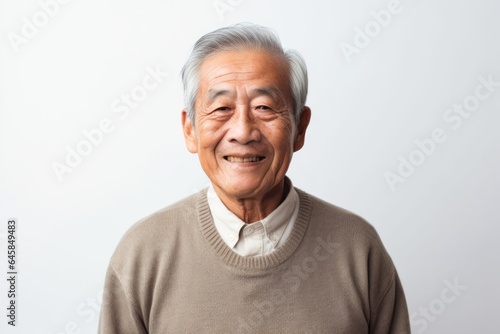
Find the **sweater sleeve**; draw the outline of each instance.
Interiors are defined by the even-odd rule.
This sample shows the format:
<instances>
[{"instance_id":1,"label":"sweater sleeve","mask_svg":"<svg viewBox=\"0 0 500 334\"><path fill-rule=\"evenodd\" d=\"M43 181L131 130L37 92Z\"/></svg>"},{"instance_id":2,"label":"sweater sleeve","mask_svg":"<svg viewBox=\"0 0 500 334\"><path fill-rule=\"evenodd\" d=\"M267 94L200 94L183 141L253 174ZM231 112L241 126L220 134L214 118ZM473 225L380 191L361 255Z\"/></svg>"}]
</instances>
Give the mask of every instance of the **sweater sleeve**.
<instances>
[{"instance_id":1,"label":"sweater sleeve","mask_svg":"<svg viewBox=\"0 0 500 334\"><path fill-rule=\"evenodd\" d=\"M405 296L403 290L400 280L396 271L394 270L393 278L387 288L380 302L372 314L370 325L370 334L411 334L408 313Z\"/></svg>"},{"instance_id":2,"label":"sweater sleeve","mask_svg":"<svg viewBox=\"0 0 500 334\"><path fill-rule=\"evenodd\" d=\"M136 308L127 295L124 284L110 264L107 273L105 283L98 330L98 334L146 334L148 333L143 322L139 316Z\"/></svg>"}]
</instances>

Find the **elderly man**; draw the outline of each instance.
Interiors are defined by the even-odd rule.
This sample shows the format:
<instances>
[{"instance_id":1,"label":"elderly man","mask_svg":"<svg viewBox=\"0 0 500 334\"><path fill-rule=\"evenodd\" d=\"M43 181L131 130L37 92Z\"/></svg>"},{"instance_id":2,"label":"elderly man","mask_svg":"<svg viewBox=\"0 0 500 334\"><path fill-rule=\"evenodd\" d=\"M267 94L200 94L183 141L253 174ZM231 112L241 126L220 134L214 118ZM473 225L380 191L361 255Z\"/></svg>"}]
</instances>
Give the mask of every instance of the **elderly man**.
<instances>
[{"instance_id":1,"label":"elderly man","mask_svg":"<svg viewBox=\"0 0 500 334\"><path fill-rule=\"evenodd\" d=\"M140 221L126 233L112 257L108 270L99 328L99 333L325 333L382 333L410 333L405 297L396 271L375 230L360 217L316 198L294 187L286 175L293 153L302 148L311 113L305 104L307 92L307 69L298 52L283 50L277 36L268 29L260 26L245 24L219 29L199 39L182 71L186 108L182 113L182 125L188 151L198 154L201 165L211 182L209 187Z\"/></svg>"}]
</instances>

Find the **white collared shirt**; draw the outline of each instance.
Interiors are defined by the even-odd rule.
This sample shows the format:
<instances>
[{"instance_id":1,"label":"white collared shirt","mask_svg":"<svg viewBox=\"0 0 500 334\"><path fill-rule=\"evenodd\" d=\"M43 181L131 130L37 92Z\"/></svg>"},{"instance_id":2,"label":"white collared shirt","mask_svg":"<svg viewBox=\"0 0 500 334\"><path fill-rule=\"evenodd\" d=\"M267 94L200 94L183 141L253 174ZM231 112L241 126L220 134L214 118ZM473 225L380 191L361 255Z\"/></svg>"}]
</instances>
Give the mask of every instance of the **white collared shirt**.
<instances>
[{"instance_id":1,"label":"white collared shirt","mask_svg":"<svg viewBox=\"0 0 500 334\"><path fill-rule=\"evenodd\" d=\"M222 239L233 251L242 256L259 256L268 255L285 242L290 235L299 210L299 196L289 180L284 181L289 182L290 190L286 198L273 212L263 219L253 223L247 224L240 219L225 206L216 193L212 185L209 186L207 193L207 201L212 214L214 224Z\"/></svg>"}]
</instances>

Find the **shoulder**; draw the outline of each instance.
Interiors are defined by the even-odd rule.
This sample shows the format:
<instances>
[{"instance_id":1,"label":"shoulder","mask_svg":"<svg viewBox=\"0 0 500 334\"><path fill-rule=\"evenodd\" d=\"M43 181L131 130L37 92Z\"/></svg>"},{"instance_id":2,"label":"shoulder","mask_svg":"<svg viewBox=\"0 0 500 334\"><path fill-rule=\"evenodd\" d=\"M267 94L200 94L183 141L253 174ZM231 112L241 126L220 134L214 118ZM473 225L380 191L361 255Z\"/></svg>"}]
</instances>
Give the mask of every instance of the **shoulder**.
<instances>
[{"instance_id":1,"label":"shoulder","mask_svg":"<svg viewBox=\"0 0 500 334\"><path fill-rule=\"evenodd\" d=\"M305 202L311 207L310 220L309 224L311 228L323 234L336 234L338 237L347 238L352 241L355 239L362 239L363 242L370 242L380 243L380 239L374 227L362 217L350 211L325 201L306 192L296 188L299 195L301 202Z\"/></svg>"},{"instance_id":2,"label":"shoulder","mask_svg":"<svg viewBox=\"0 0 500 334\"><path fill-rule=\"evenodd\" d=\"M349 268L348 272L355 273L356 277L368 277L372 283L379 286L381 295L394 280L396 272L393 262L375 228L364 219L356 214L301 191L298 190L301 200L310 202L311 210L307 234L312 244L326 245L326 248L332 253L337 268Z\"/></svg>"},{"instance_id":3,"label":"shoulder","mask_svg":"<svg viewBox=\"0 0 500 334\"><path fill-rule=\"evenodd\" d=\"M123 239L128 239L145 234L149 235L155 232L161 232L167 229L173 229L190 217L196 214L196 207L199 200L204 195L204 191L199 192L172 204L147 216L136 223L125 233Z\"/></svg>"},{"instance_id":4,"label":"shoulder","mask_svg":"<svg viewBox=\"0 0 500 334\"><path fill-rule=\"evenodd\" d=\"M140 256L154 256L159 253L163 253L170 248L175 248L177 244L189 236L197 227L197 208L198 204L205 194L205 191L201 191L159 210L135 223L123 236L118 244L112 258L112 263L120 262L125 258Z\"/></svg>"},{"instance_id":5,"label":"shoulder","mask_svg":"<svg viewBox=\"0 0 500 334\"><path fill-rule=\"evenodd\" d=\"M355 262L357 266L366 266L371 267L384 268L387 274L394 273L394 265L384 245L375 228L363 218L354 213L325 201L298 189L302 207L302 202L309 202L311 207L310 211L308 227L306 237L314 244L320 243L330 245L330 249L335 249L335 254L345 262L345 265L351 267ZM365 268L359 270L365 270Z\"/></svg>"}]
</instances>

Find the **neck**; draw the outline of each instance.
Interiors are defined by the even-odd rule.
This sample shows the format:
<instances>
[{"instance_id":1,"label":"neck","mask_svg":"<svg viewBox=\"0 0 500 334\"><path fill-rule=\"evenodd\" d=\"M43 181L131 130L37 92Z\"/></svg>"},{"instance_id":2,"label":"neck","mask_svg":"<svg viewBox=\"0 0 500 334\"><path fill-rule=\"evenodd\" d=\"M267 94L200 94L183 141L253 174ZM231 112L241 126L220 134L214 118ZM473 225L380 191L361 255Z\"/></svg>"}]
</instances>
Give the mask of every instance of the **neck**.
<instances>
[{"instance_id":1,"label":"neck","mask_svg":"<svg viewBox=\"0 0 500 334\"><path fill-rule=\"evenodd\" d=\"M244 222L248 224L264 219L266 217L278 207L284 200L289 191L289 186L283 179L280 183L263 196L257 197L241 198L237 198L229 196L222 190L215 187L213 188L221 200L228 209Z\"/></svg>"}]
</instances>

